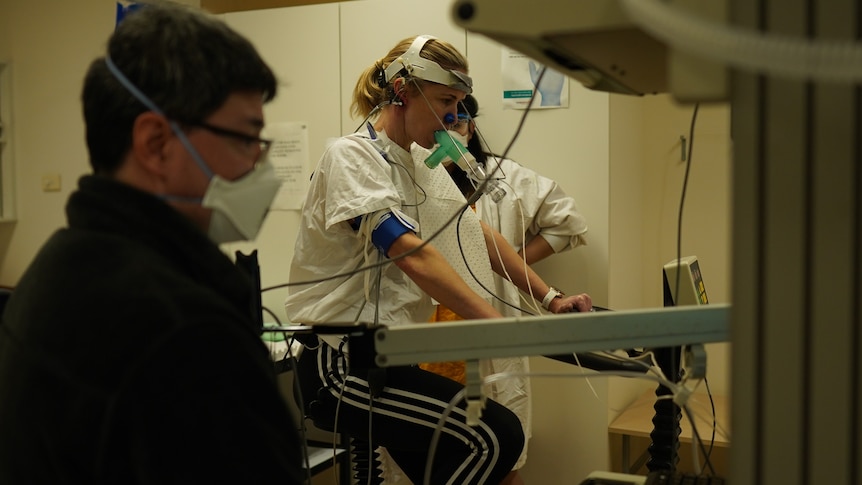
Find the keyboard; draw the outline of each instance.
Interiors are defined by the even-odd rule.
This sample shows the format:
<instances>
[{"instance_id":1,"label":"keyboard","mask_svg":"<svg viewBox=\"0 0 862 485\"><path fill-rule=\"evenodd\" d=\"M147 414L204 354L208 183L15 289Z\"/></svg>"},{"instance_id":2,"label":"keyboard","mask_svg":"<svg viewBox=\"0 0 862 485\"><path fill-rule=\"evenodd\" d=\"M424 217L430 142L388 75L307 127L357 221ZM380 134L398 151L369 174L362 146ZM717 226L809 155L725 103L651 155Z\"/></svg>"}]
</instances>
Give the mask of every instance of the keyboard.
<instances>
[{"instance_id":1,"label":"keyboard","mask_svg":"<svg viewBox=\"0 0 862 485\"><path fill-rule=\"evenodd\" d=\"M727 482L722 478L711 476L701 476L687 473L663 471L655 471L648 474L644 485L727 485Z\"/></svg>"}]
</instances>

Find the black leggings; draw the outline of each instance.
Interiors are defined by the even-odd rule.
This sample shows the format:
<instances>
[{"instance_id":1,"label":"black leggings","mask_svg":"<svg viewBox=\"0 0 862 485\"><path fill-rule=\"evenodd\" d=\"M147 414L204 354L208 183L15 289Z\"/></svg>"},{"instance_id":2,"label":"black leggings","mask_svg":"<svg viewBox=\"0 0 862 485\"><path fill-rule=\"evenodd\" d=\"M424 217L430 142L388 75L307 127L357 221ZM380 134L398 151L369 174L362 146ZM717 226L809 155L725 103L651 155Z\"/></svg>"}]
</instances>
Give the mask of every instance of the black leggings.
<instances>
[{"instance_id":1,"label":"black leggings","mask_svg":"<svg viewBox=\"0 0 862 485\"><path fill-rule=\"evenodd\" d=\"M452 398L464 387L459 383L416 367L391 367L384 370L348 369L346 356L322 341L317 348L307 347L301 355L297 372L307 415L320 427L334 429L352 437L366 440L374 446L384 446L413 483L422 485L428 452L433 433L443 412ZM439 439L431 472L430 484L481 484L496 485L511 471L524 445L523 429L516 415L500 404L487 400L479 426L466 426L465 404L463 399L449 414ZM369 437L369 406L373 416ZM338 406L338 423L334 422ZM375 398L370 399L371 388Z\"/></svg>"}]
</instances>

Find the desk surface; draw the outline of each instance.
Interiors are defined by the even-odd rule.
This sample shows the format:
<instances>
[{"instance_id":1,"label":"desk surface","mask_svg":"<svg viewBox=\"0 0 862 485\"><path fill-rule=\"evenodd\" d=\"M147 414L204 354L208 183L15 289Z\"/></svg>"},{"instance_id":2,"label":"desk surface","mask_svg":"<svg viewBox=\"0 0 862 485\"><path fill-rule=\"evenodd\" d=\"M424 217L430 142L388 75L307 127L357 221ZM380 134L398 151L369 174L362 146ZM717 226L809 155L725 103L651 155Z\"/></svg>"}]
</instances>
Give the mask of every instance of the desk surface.
<instances>
[{"instance_id":1,"label":"desk surface","mask_svg":"<svg viewBox=\"0 0 862 485\"><path fill-rule=\"evenodd\" d=\"M656 397L653 389L642 395L609 425L609 432L623 435L649 437L654 428L652 420L655 414L654 406ZM697 425L697 430L700 437L704 442L709 442L712 436L713 425L712 412L708 394L703 393L695 393L690 397L689 407ZM720 447L728 447L730 443L728 435L730 423L726 397L713 394L713 399L715 406L715 417L716 425L714 445ZM679 438L681 442L691 442L692 438L691 425L684 412L680 421L681 433Z\"/></svg>"}]
</instances>

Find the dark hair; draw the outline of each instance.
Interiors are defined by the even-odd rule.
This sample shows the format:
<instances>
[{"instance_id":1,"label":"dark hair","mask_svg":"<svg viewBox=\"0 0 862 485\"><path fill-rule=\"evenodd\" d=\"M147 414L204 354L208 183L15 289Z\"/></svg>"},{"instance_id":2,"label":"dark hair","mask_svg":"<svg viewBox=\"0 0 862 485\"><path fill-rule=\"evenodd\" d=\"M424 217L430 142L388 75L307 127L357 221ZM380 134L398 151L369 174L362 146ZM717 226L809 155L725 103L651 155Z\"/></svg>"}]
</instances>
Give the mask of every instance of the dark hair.
<instances>
[{"instance_id":1,"label":"dark hair","mask_svg":"<svg viewBox=\"0 0 862 485\"><path fill-rule=\"evenodd\" d=\"M448 168L450 176L463 195L468 198L474 193L475 189L466 172L455 164L453 164ZM479 165L485 166L488 154L484 150L479 136L475 132L468 142L467 149L474 157ZM474 96L468 93L464 99L458 103L458 115L468 115L471 120L478 116L478 103Z\"/></svg>"},{"instance_id":2,"label":"dark hair","mask_svg":"<svg viewBox=\"0 0 862 485\"><path fill-rule=\"evenodd\" d=\"M464 100L458 103L458 113L468 115L471 120L479 116L478 111L479 109L478 102L475 97L470 94L467 94ZM480 138L478 135L474 135L469 140L467 148L475 158L477 162L483 166L485 165L488 155L482 146Z\"/></svg>"},{"instance_id":3,"label":"dark hair","mask_svg":"<svg viewBox=\"0 0 862 485\"><path fill-rule=\"evenodd\" d=\"M465 114L470 116L470 118L474 118L478 116L478 103L475 97L471 94L467 94L465 98L458 105L458 113L463 115Z\"/></svg>"},{"instance_id":4,"label":"dark hair","mask_svg":"<svg viewBox=\"0 0 862 485\"><path fill-rule=\"evenodd\" d=\"M202 121L219 108L231 94L239 92L261 92L264 102L272 100L276 93L276 78L250 42L215 17L187 6L165 2L153 2L130 14L120 23L108 42L107 52L118 69L171 119L182 124L191 124ZM112 174L118 167L131 146L131 133L135 118L148 109L129 92L111 73L103 56L92 62L86 75L81 96L91 165L97 174Z\"/></svg>"}]
</instances>

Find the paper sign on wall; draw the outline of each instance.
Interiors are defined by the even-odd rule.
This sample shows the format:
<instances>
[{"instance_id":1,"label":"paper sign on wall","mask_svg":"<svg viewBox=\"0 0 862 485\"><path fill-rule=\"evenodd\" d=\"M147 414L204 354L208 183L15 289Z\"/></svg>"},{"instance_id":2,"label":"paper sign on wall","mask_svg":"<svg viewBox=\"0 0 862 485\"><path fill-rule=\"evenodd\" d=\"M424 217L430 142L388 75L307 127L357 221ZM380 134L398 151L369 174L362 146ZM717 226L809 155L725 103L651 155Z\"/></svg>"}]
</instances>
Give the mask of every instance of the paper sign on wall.
<instances>
[{"instance_id":1,"label":"paper sign on wall","mask_svg":"<svg viewBox=\"0 0 862 485\"><path fill-rule=\"evenodd\" d=\"M274 141L270 148L269 157L275 169L277 175L283 182L270 210L300 210L309 186L308 168L309 162L308 139L308 128L307 123L297 122L268 123L264 135Z\"/></svg>"},{"instance_id":2,"label":"paper sign on wall","mask_svg":"<svg viewBox=\"0 0 862 485\"><path fill-rule=\"evenodd\" d=\"M502 63L503 105L504 109L526 109L536 87L543 65L515 50L502 48ZM569 91L568 78L558 71L548 68L542 78L532 109L569 108Z\"/></svg>"}]
</instances>

